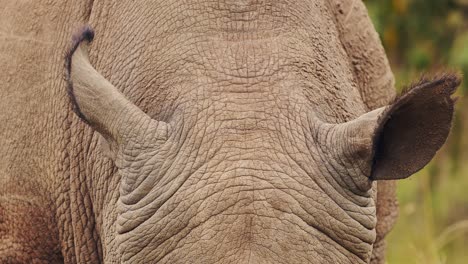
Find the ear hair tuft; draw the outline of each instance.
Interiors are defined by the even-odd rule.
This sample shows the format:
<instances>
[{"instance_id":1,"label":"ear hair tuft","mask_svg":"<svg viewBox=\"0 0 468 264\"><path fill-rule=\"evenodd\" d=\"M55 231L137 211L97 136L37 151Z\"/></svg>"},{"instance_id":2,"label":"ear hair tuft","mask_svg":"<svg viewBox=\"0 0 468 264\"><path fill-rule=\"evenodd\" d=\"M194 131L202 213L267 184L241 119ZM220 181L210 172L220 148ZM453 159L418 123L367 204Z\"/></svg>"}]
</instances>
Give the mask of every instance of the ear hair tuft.
<instances>
[{"instance_id":1,"label":"ear hair tuft","mask_svg":"<svg viewBox=\"0 0 468 264\"><path fill-rule=\"evenodd\" d=\"M383 155L388 155L389 153L384 154L384 142L386 135L388 124L396 124L391 117L393 116L400 121L412 121L403 116L411 115L415 115L414 111L419 111L421 115L426 111L431 112L433 116L424 116L425 120L424 126L428 126L433 122L435 127L441 134L432 140L433 148L424 155L427 155L419 160L427 159L427 162L421 162L419 167L413 164L408 165L407 172L414 172L427 163L444 142L449 131L454 107L455 99L450 97L461 83L461 74L451 72L435 74L431 79L424 76L416 83L411 85L404 89L400 95L396 97L386 110L382 113L378 121L378 126L375 131L373 137L373 149L374 153L372 171L378 166L378 160L384 160ZM403 136L405 131L399 131L391 130L393 134L388 136L393 138L410 139ZM419 120L413 120L414 124L406 124L414 127ZM420 129L420 128L401 127L401 129ZM430 118L435 118L432 122ZM424 131L418 131L424 134Z\"/></svg>"},{"instance_id":2,"label":"ear hair tuft","mask_svg":"<svg viewBox=\"0 0 468 264\"><path fill-rule=\"evenodd\" d=\"M441 84L445 82L444 87L450 87L453 89L444 89L443 93L447 94L448 93L453 94L458 86L460 85L462 78L462 74L458 72L450 71L444 72L438 72L434 74L422 74L418 81L404 87L403 88L399 95L396 96L391 103L392 104L398 101L402 97L408 93L415 89L423 89L429 86L436 86Z\"/></svg>"},{"instance_id":3,"label":"ear hair tuft","mask_svg":"<svg viewBox=\"0 0 468 264\"><path fill-rule=\"evenodd\" d=\"M433 89L437 87L442 87L435 91L434 95L447 96L451 96L455 92L457 87L460 85L462 78L462 74L457 72L440 72L435 74L430 77L429 78L427 74L423 74L418 81L407 86L403 87L402 91L390 102L390 106L381 116L379 122L380 124L384 124L391 116L395 109L399 108L400 105L404 103L411 98L413 94L417 94L420 90L425 89ZM452 102L456 102L456 98L451 98ZM379 131L379 129L376 129L376 135Z\"/></svg>"}]
</instances>

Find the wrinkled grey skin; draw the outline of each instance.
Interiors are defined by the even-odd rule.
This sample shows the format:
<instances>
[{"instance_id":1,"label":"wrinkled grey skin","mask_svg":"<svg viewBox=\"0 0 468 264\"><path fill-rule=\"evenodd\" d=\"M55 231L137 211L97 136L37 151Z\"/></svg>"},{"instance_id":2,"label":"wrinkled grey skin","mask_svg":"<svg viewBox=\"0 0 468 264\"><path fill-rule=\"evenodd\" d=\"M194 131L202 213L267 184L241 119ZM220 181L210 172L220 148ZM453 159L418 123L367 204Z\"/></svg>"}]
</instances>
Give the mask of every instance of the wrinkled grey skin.
<instances>
[{"instance_id":1,"label":"wrinkled grey skin","mask_svg":"<svg viewBox=\"0 0 468 264\"><path fill-rule=\"evenodd\" d=\"M381 263L383 259L383 239L397 217L392 182L372 182L375 134L394 92L394 81L382 48L361 1L173 1L1 1L0 34L1 87L0 92L0 263ZM91 45L85 43L74 53L68 80L74 84L73 97L83 120L73 113L64 80L63 55L72 45L69 37L83 24L92 24L97 35Z\"/></svg>"}]
</instances>

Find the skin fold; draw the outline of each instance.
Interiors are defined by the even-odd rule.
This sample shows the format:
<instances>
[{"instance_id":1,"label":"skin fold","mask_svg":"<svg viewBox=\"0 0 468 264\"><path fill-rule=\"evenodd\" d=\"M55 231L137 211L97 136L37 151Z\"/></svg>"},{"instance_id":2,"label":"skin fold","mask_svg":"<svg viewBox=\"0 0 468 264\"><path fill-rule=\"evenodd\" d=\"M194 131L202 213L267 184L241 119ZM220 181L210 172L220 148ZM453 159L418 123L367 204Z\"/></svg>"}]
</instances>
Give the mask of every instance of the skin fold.
<instances>
[{"instance_id":1,"label":"skin fold","mask_svg":"<svg viewBox=\"0 0 468 264\"><path fill-rule=\"evenodd\" d=\"M393 179L406 178L425 165L444 142L450 128L453 109L451 95L460 81L458 76L450 74L423 80L395 100L394 80L381 44L361 1L89 1L0 1L0 63L0 204L0 263L384 263L385 236L393 226L397 213Z\"/></svg>"}]
</instances>

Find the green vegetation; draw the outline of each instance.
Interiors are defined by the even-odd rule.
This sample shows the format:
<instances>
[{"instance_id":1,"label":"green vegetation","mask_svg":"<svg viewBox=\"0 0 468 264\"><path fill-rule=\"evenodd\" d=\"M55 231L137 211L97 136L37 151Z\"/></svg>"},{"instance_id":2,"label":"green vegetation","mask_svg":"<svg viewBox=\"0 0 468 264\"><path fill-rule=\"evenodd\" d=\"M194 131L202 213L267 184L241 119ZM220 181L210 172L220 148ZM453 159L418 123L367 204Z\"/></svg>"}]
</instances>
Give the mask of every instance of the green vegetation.
<instances>
[{"instance_id":1,"label":"green vegetation","mask_svg":"<svg viewBox=\"0 0 468 264\"><path fill-rule=\"evenodd\" d=\"M400 204L400 219L388 239L389 245L387 256L389 264L410 263L444 263L457 264L468 263L468 80L456 94L459 96L453 130L446 144L431 163L426 168L409 179L399 182L398 193ZM397 80L397 86L400 90L402 86L418 79L423 72L432 72L448 69L460 70L468 79L468 0L365 0L371 16L383 42Z\"/></svg>"}]
</instances>

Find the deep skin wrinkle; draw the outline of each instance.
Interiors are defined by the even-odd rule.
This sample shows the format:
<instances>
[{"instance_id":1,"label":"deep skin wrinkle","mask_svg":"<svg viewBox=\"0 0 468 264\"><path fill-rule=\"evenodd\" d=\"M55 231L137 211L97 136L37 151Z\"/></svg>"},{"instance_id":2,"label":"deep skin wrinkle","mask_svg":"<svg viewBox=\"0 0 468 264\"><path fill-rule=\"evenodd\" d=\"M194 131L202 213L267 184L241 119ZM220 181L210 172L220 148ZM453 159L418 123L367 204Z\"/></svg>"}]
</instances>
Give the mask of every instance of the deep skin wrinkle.
<instances>
[{"instance_id":1,"label":"deep skin wrinkle","mask_svg":"<svg viewBox=\"0 0 468 264\"><path fill-rule=\"evenodd\" d=\"M248 258L270 262L272 247L285 262L293 254L309 262L317 260L336 262L346 259L356 262L367 262L370 258L375 235L375 208L369 185L365 192L350 188L343 179L349 172L342 167L343 161L330 161L329 150L318 147L316 125L311 123L310 116L315 116L325 122L339 123L356 117L364 112L366 108L354 79L352 65L341 60L347 53L337 40L339 32L328 6L323 3L303 6L309 13L284 3L237 4L233 2L205 2L203 7L188 6L182 9L191 15L170 26L192 25L166 31L178 31L177 35L165 35L158 27L142 29L133 41L138 42L138 38L152 36L159 39L174 38L171 44L178 47L162 46L141 49L142 54L136 58L134 76L123 84L117 75L109 80L126 91L144 86L148 89L157 89L175 100L162 102L162 112L152 117L168 122L174 130L162 149L136 152L131 149L116 164L121 170L119 212L117 218L118 245L124 261L132 262L141 260L180 261L180 251L188 252L184 258L211 261ZM151 86L139 78L142 69L153 69ZM179 57L175 63L160 66L162 60L175 51ZM215 227L219 231L204 243L198 240ZM136 159L143 167L136 173L126 173L127 168L133 168ZM127 67L128 61L113 61L114 68ZM132 51L118 50L114 58ZM89 49L92 56L94 46L100 42L98 38ZM273 230L278 238L275 242L270 241ZM289 241L306 241L290 247ZM302 188L295 190L289 182L294 182ZM214 20L199 19L213 14ZM143 16L149 11L142 10L137 13ZM159 75L158 68L169 73ZM331 247L336 249L336 254L330 254ZM206 251L219 254L199 254ZM338 90L335 83L343 84ZM359 207L346 206L357 203ZM315 71L321 75L310 75Z\"/></svg>"},{"instance_id":2,"label":"deep skin wrinkle","mask_svg":"<svg viewBox=\"0 0 468 264\"><path fill-rule=\"evenodd\" d=\"M328 149L317 145L319 138L330 138L313 119L332 124L349 121L388 102L393 95L393 78L382 48L362 3L358 1L141 1L61 1L51 2L36 1L5 5L1 19L18 37L0 43L0 57L4 66L0 78L5 85L0 97L1 145L0 176L2 197L15 196L19 199L2 199L1 209L7 220L0 225L8 241L6 249L0 246L0 260L26 262L38 259L46 263L64 260L65 263L164 262L188 262L198 259L202 262L311 262L364 263L370 260L376 234L379 254L372 257L377 264L381 259L382 239L392 225L394 213L386 213L390 220L376 223L376 191L353 187L348 178L353 169L343 167L347 160L333 160ZM169 124L166 134L151 144L135 141L115 155L115 147L73 113L63 78L63 56L70 47L70 35L82 24L92 24L97 36L89 48L90 64L142 111L152 118ZM394 212L393 195L390 187L381 208ZM25 226L24 232L13 232L17 226Z\"/></svg>"}]
</instances>

